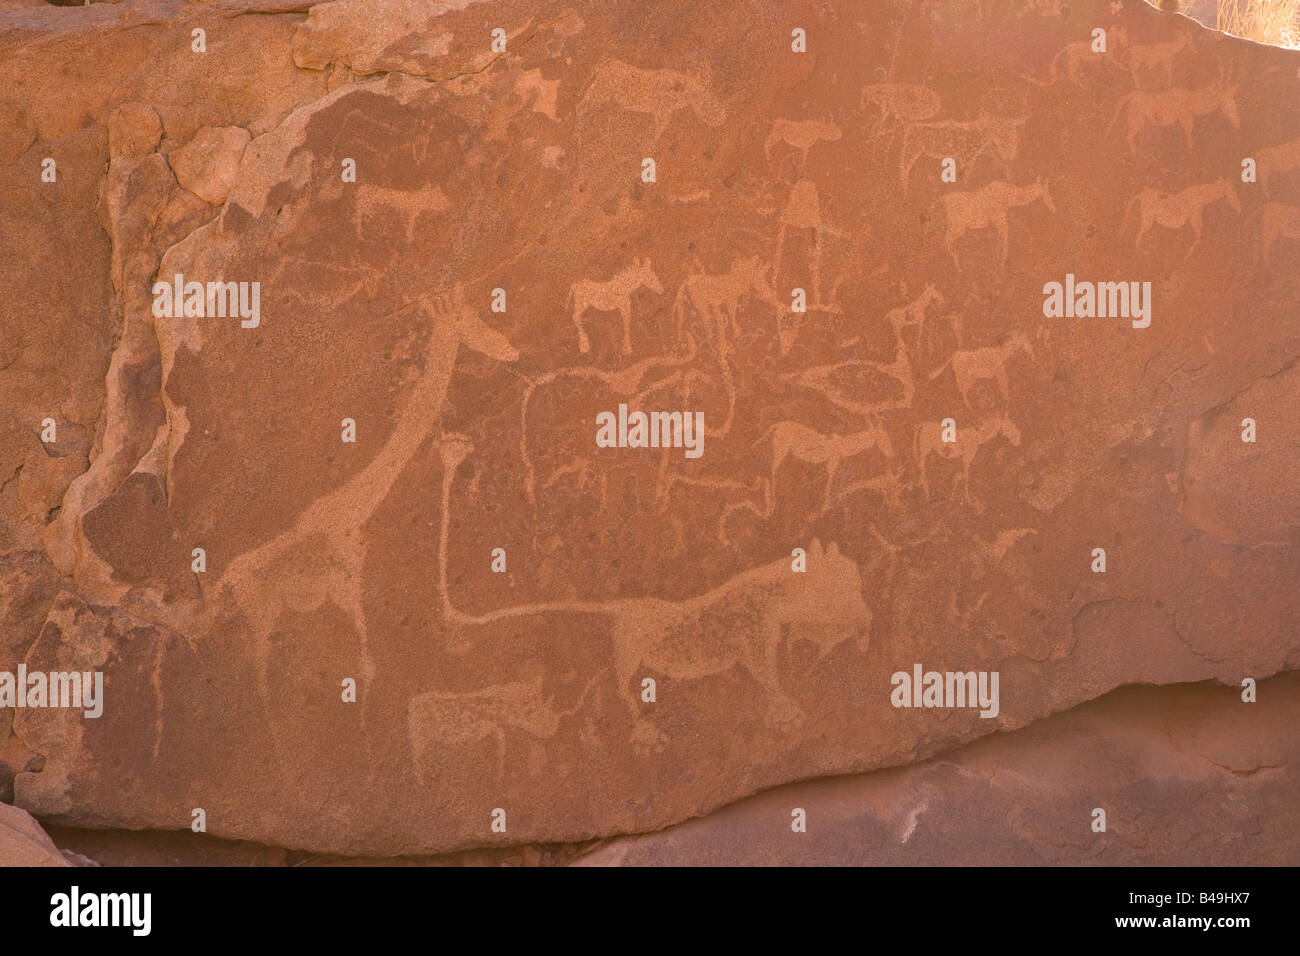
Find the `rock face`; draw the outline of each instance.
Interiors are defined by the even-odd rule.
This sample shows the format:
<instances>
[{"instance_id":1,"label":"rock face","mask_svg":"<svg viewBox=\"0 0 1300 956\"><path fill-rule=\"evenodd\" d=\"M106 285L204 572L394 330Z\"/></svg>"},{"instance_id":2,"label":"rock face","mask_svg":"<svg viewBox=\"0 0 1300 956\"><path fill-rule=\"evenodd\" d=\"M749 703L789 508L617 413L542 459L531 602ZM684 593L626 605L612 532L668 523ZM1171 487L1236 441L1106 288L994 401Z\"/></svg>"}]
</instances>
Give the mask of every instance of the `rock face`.
<instances>
[{"instance_id":1,"label":"rock face","mask_svg":"<svg viewBox=\"0 0 1300 956\"><path fill-rule=\"evenodd\" d=\"M1293 809L1300 800L1299 747L1294 730L1300 715L1300 683L1294 674L1270 680L1256 712L1243 707L1234 691L1210 684L1154 689L1129 687L1007 735L990 735L953 753L905 768L787 785L661 832L613 840L582 859L582 865L1132 865L1288 865L1300 857L1300 838ZM1105 812L1106 832L1092 830L1097 809ZM807 830L798 834L791 828L800 810Z\"/></svg>"},{"instance_id":2,"label":"rock face","mask_svg":"<svg viewBox=\"0 0 1300 956\"><path fill-rule=\"evenodd\" d=\"M250 134L237 126L221 129L204 129L188 144L169 155L169 162L178 184L211 204L219 204L224 201L237 179L240 159L250 140Z\"/></svg>"},{"instance_id":3,"label":"rock face","mask_svg":"<svg viewBox=\"0 0 1300 956\"><path fill-rule=\"evenodd\" d=\"M0 803L0 867L60 867L73 865L63 855L33 817L16 807Z\"/></svg>"},{"instance_id":4,"label":"rock face","mask_svg":"<svg viewBox=\"0 0 1300 956\"><path fill-rule=\"evenodd\" d=\"M15 294L0 303L0 671L103 673L103 716L70 707L0 708L0 796L63 827L186 831L201 812L210 835L311 853L379 857L575 842L660 829L790 781L853 773L898 808L893 779L932 799L927 819L956 819L976 806L1014 821L989 831L1010 862L1101 855L1125 834L1052 855L1060 823L1020 810L1015 777L983 784L935 767L888 771L1030 723L986 746L1028 775L1024 787L1099 807L1046 758L1059 734L1120 742L1085 752L1111 797L1160 821L1184 791L1141 783L1143 760L1166 759L1143 688L1115 727L1061 714L1122 686L1218 681L1226 728L1198 730L1222 767L1262 767L1241 750L1300 698L1290 677L1259 685L1283 702L1244 703L1242 684L1300 668L1300 432L1295 415L1300 384L1300 54L1230 39L1137 2L711 3L706 9L562 2L223 2L201 8L131 2L76 10L0 10L0 150L0 240ZM936 709L897 684L915 671L998 676L996 702ZM633 861L701 856L695 837L664 835L623 846ZM839 816L869 858L893 861L879 827L854 810ZM1274 862L1297 863L1295 821L1262 815ZM638 412L678 413L655 439L637 448ZM1186 757L1178 780L1206 784L1208 769ZM1224 801L1255 793L1215 777ZM1155 844L1124 859L1170 863ZM745 827L740 806L720 826Z\"/></svg>"}]
</instances>

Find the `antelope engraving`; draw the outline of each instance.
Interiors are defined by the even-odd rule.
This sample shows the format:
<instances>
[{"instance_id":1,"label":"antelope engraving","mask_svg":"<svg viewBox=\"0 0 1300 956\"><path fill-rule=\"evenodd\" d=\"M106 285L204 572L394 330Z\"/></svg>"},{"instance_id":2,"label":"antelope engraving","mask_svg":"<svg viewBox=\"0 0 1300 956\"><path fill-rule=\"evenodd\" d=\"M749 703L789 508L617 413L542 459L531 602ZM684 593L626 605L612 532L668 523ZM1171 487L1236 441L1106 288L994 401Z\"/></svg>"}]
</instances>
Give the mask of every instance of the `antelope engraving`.
<instances>
[{"instance_id":1,"label":"antelope engraving","mask_svg":"<svg viewBox=\"0 0 1300 956\"><path fill-rule=\"evenodd\" d=\"M840 129L833 121L815 119L795 121L777 117L764 145L765 156L770 163L772 147L782 142L800 151L801 155L800 169L806 163L808 152L819 141L840 141L842 133Z\"/></svg>"},{"instance_id":2,"label":"antelope engraving","mask_svg":"<svg viewBox=\"0 0 1300 956\"><path fill-rule=\"evenodd\" d=\"M970 501L968 486L970 469L980 450L987 444L1000 436L1004 436L1015 446L1019 446L1021 439L1020 431L1008 418L1002 417L981 422L974 426L958 427L957 442L947 444L941 440L942 428L939 423L931 422L922 423L917 430L915 446L916 456L919 463L921 483L926 499L931 498L927 467L928 458L935 453L946 459L958 459L961 463L961 481L964 500Z\"/></svg>"},{"instance_id":3,"label":"antelope engraving","mask_svg":"<svg viewBox=\"0 0 1300 956\"><path fill-rule=\"evenodd\" d=\"M678 314L677 333L680 342L687 317L686 305L708 322L710 335L725 328L724 321L729 318L733 335L738 337L742 334L736 318L740 302L751 294L779 309L783 307L767 280L769 267L758 255L735 260L728 272L719 274L698 274L687 276L681 284L674 300L674 309Z\"/></svg>"},{"instance_id":4,"label":"antelope engraving","mask_svg":"<svg viewBox=\"0 0 1300 956\"><path fill-rule=\"evenodd\" d=\"M1017 158L1019 146L1019 131L1026 118L1006 118L983 112L977 119L961 121L951 120L910 124L905 131L902 147L900 166L900 182L906 190L909 186L911 170L922 155L937 160L953 157L962 169L969 169L980 156L997 157L1008 164Z\"/></svg>"},{"instance_id":5,"label":"antelope engraving","mask_svg":"<svg viewBox=\"0 0 1300 956\"><path fill-rule=\"evenodd\" d=\"M995 228L999 239L999 263L1004 269L1009 251L1009 231L1008 214L1011 209L1022 207L1041 200L1048 210L1055 213L1055 207L1046 185L1041 180L1022 186L1000 181L994 181L976 190L961 192L950 192L941 197L945 209L946 227L945 242L955 265L960 269L956 242L968 232L989 227Z\"/></svg>"},{"instance_id":6,"label":"antelope engraving","mask_svg":"<svg viewBox=\"0 0 1300 956\"><path fill-rule=\"evenodd\" d=\"M924 86L894 83L878 83L865 85L861 92L859 109L865 109L869 104L881 111L870 133L873 138L882 126L892 120L906 124L930 119L940 114L941 104L938 94Z\"/></svg>"},{"instance_id":7,"label":"antelope engraving","mask_svg":"<svg viewBox=\"0 0 1300 956\"><path fill-rule=\"evenodd\" d=\"M1097 64L1107 62L1108 54L1093 52L1093 41L1090 39L1068 43L1052 60L1049 71L1049 78L1045 83L1038 80L1040 86L1050 86L1056 84L1061 76L1065 76L1074 86L1082 86L1079 78L1081 67L1085 64ZM1112 26L1107 30L1108 44L1124 44L1127 39L1127 32L1123 26Z\"/></svg>"},{"instance_id":8,"label":"antelope engraving","mask_svg":"<svg viewBox=\"0 0 1300 956\"><path fill-rule=\"evenodd\" d=\"M787 420L778 422L769 427L754 445L771 440L771 457L769 495L774 494L777 470L789 456L809 465L824 465L828 476L823 500L829 503L837 472L842 461L872 448L879 448L886 457L894 457L887 432L878 426L848 434L824 434L797 422Z\"/></svg>"},{"instance_id":9,"label":"antelope engraving","mask_svg":"<svg viewBox=\"0 0 1300 956\"><path fill-rule=\"evenodd\" d=\"M1128 64L1135 86L1139 85L1141 71L1157 68L1163 68L1165 86L1171 86L1173 59L1178 53L1186 49L1195 49L1190 32L1183 30L1175 40L1165 42L1134 45L1129 48Z\"/></svg>"},{"instance_id":10,"label":"antelope engraving","mask_svg":"<svg viewBox=\"0 0 1300 956\"><path fill-rule=\"evenodd\" d=\"M718 127L724 122L726 114L721 104L699 80L687 74L671 70L644 70L611 58L603 62L595 71L594 77L582 95L579 107L580 113L594 112L611 104L628 111L651 116L656 140L662 135L678 111L690 108L707 126Z\"/></svg>"},{"instance_id":11,"label":"antelope engraving","mask_svg":"<svg viewBox=\"0 0 1300 956\"><path fill-rule=\"evenodd\" d=\"M948 360L930 374L930 379L934 380L951 367L964 403L970 408L969 392L980 379L991 379L996 381L1004 402L1009 402L1009 383L1006 367L1008 360L1021 350L1032 358L1034 353L1031 344L1026 337L1016 333L1001 345L954 352Z\"/></svg>"},{"instance_id":12,"label":"antelope engraving","mask_svg":"<svg viewBox=\"0 0 1300 956\"><path fill-rule=\"evenodd\" d=\"M623 328L622 351L625 355L632 351L631 338L632 294L642 287L658 294L662 294L663 288L648 259L637 260L611 278L603 281L581 280L572 284L569 299L573 304L573 321L578 331L580 352L586 353L591 349L583 320L584 313L589 309L620 312Z\"/></svg>"},{"instance_id":13,"label":"antelope engraving","mask_svg":"<svg viewBox=\"0 0 1300 956\"><path fill-rule=\"evenodd\" d=\"M904 328L915 326L918 330L918 337L924 332L926 314L932 307L944 305L945 298L933 284L927 284L916 299L887 311L885 317L894 332L896 340L901 349L905 350L902 333Z\"/></svg>"},{"instance_id":14,"label":"antelope engraving","mask_svg":"<svg viewBox=\"0 0 1300 956\"><path fill-rule=\"evenodd\" d=\"M1144 235L1156 224L1172 229L1181 229L1188 225L1192 226L1194 237L1193 249L1201 241L1204 209L1221 199L1240 214L1241 206L1235 189L1229 179L1223 178L1212 182L1194 185L1175 194L1171 194L1149 187L1142 189L1130 203L1125 217L1126 221L1134 205L1138 207L1140 220L1136 241L1139 246Z\"/></svg>"},{"instance_id":15,"label":"antelope engraving","mask_svg":"<svg viewBox=\"0 0 1300 956\"><path fill-rule=\"evenodd\" d=\"M355 197L352 222L359 235L368 236L373 233L373 221L387 212L394 214L401 220L406 240L413 243L419 214L426 212L443 212L451 208L451 204L440 186L424 187L418 190L402 190L364 183L357 183L352 191Z\"/></svg>"},{"instance_id":16,"label":"antelope engraving","mask_svg":"<svg viewBox=\"0 0 1300 956\"><path fill-rule=\"evenodd\" d=\"M1188 150L1192 149L1192 132L1197 118L1220 112L1235 129L1241 127L1235 97L1237 87L1225 85L1221 76L1216 82L1196 90L1176 88L1157 91L1134 90L1121 99L1114 117L1108 127L1108 133L1123 116L1125 124L1125 137L1131 153L1137 151L1137 138L1148 126L1163 127L1178 125L1183 130Z\"/></svg>"}]
</instances>

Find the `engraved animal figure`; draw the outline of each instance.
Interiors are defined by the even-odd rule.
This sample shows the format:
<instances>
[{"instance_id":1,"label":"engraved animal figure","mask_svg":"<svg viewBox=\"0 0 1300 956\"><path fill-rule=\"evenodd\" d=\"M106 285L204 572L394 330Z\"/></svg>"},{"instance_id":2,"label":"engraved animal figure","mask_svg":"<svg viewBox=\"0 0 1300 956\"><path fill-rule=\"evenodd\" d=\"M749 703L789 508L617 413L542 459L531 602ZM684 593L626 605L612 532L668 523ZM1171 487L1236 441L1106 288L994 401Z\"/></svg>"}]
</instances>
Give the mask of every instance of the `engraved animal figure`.
<instances>
[{"instance_id":1,"label":"engraved animal figure","mask_svg":"<svg viewBox=\"0 0 1300 956\"><path fill-rule=\"evenodd\" d=\"M501 781L504 775L508 733L519 733L539 741L549 740L557 734L562 719L581 710L597 679L592 677L573 707L556 711L543 693L543 677L539 675L528 680L511 682L469 691L431 691L414 696L407 705L407 731L414 765L421 784L426 782L424 754L433 743L445 746L476 744L486 739L493 741L495 757L493 781Z\"/></svg>"},{"instance_id":2,"label":"engraved animal figure","mask_svg":"<svg viewBox=\"0 0 1300 956\"><path fill-rule=\"evenodd\" d=\"M927 311L932 307L942 305L945 301L943 294L932 284L927 284L918 298L888 311L885 317L900 342L903 328L910 326L923 327Z\"/></svg>"},{"instance_id":3,"label":"engraved animal figure","mask_svg":"<svg viewBox=\"0 0 1300 956\"><path fill-rule=\"evenodd\" d=\"M903 337L903 330L908 327L916 327L916 343L923 349L930 349L937 334L933 323L926 323L927 312L944 304L946 299L933 284L927 284L917 299L887 311L885 317L894 332L898 353L894 365L898 364L899 358L907 359L906 344ZM952 315L953 328L958 344L961 337L961 313L957 312ZM899 374L891 370L893 377L900 378Z\"/></svg>"},{"instance_id":4,"label":"engraved animal figure","mask_svg":"<svg viewBox=\"0 0 1300 956\"><path fill-rule=\"evenodd\" d=\"M1048 81L1038 85L1047 86L1054 85L1062 74L1073 84L1080 87L1079 73L1082 65L1105 62L1111 50L1127 41L1127 30L1122 26L1113 26L1107 29L1108 53L1098 53L1093 51L1093 40L1090 39L1069 43L1053 58L1050 68Z\"/></svg>"},{"instance_id":5,"label":"engraved animal figure","mask_svg":"<svg viewBox=\"0 0 1300 956\"><path fill-rule=\"evenodd\" d=\"M1300 138L1276 146L1260 149L1257 154L1258 178L1266 193L1269 189L1269 181L1273 174L1288 172L1300 166Z\"/></svg>"},{"instance_id":6,"label":"engraved animal figure","mask_svg":"<svg viewBox=\"0 0 1300 956\"><path fill-rule=\"evenodd\" d=\"M779 467L789 456L810 465L825 465L827 477L824 499L829 500L839 466L842 461L872 448L879 448L887 458L894 456L887 432L877 426L849 434L824 434L797 422L787 420L778 422L769 427L755 444L771 439L770 489L774 488Z\"/></svg>"},{"instance_id":7,"label":"engraved animal figure","mask_svg":"<svg viewBox=\"0 0 1300 956\"><path fill-rule=\"evenodd\" d=\"M520 405L520 451L525 473L525 490L529 504L536 504L536 477L528 439L529 422L528 412L534 393L539 389L563 379L584 379L600 383L612 394L628 401L632 407L641 407L650 393L677 380L673 375L658 379L642 389L642 383L652 369L666 369L688 365L695 359L698 350L695 339L687 333L687 351L683 354L672 356L652 356L620 369L611 371L585 366L563 368L543 375L531 381L525 388ZM585 479L585 466L582 470Z\"/></svg>"},{"instance_id":8,"label":"engraved animal figure","mask_svg":"<svg viewBox=\"0 0 1300 956\"><path fill-rule=\"evenodd\" d=\"M782 461L791 456L809 464L827 464L827 477L820 514L838 497L832 488L841 461L872 447L879 447L888 459L894 456L887 432L877 423L880 411L909 407L914 393L913 375L906 347L896 326L898 338L894 360L889 364L863 359L853 359L777 376L782 384L793 383L802 388L817 392L838 408L865 417L874 424L854 434L822 434L795 422L779 422L770 427L754 444L758 445L770 437L772 441L770 474L765 483L763 507L750 500L733 501L724 508L719 523L721 538L727 543L727 521L737 512L748 512L761 520L769 519L775 508L776 473ZM901 397L874 402L862 401L852 379L876 372L894 379L900 385ZM875 481L882 481L888 495L897 496L892 475L864 483L860 487L872 487ZM903 318L903 310L895 310L899 319ZM930 287L934 297L940 295Z\"/></svg>"},{"instance_id":9,"label":"engraved animal figure","mask_svg":"<svg viewBox=\"0 0 1300 956\"><path fill-rule=\"evenodd\" d=\"M581 96L579 114L600 111L612 104L626 111L651 115L656 140L661 136L679 110L690 109L707 125L718 128L724 121L726 113L721 104L699 80L687 74L671 70L645 70L611 58L596 68L593 79Z\"/></svg>"},{"instance_id":10,"label":"engraved animal figure","mask_svg":"<svg viewBox=\"0 0 1300 956\"><path fill-rule=\"evenodd\" d=\"M1237 86L1227 86L1221 76L1216 82L1196 90L1176 88L1157 91L1134 90L1121 99L1114 117L1108 127L1108 133L1123 115L1125 121L1126 137L1130 152L1136 152L1138 135L1149 126L1165 127L1177 125L1183 129L1188 149L1192 149L1192 132L1196 119L1219 111L1235 129L1241 127L1235 97Z\"/></svg>"},{"instance_id":11,"label":"engraved animal figure","mask_svg":"<svg viewBox=\"0 0 1300 956\"><path fill-rule=\"evenodd\" d=\"M1009 359L1019 351L1023 351L1032 358L1034 353L1031 344L1022 334L1015 334L1001 345L953 352L955 353L929 376L933 381L951 365L961 395L965 404L970 407L969 392L980 379L992 379L996 381L1004 401L1009 401L1009 385L1006 365Z\"/></svg>"},{"instance_id":12,"label":"engraved animal figure","mask_svg":"<svg viewBox=\"0 0 1300 956\"><path fill-rule=\"evenodd\" d=\"M864 85L860 99L860 109L865 109L869 104L879 109L880 114L872 128L870 136L875 137L883 125L893 119L904 124L931 119L939 114L941 107L940 99L937 93L923 86L908 84L886 83Z\"/></svg>"},{"instance_id":13,"label":"engraved animal figure","mask_svg":"<svg viewBox=\"0 0 1300 956\"><path fill-rule=\"evenodd\" d=\"M303 510L290 529L230 562L214 587L230 595L251 624L259 688L268 700L267 667L272 633L285 627L282 615L309 612L332 602L349 615L358 638L361 674L367 682L376 675L363 606L363 577L367 554L362 528L378 510L440 416L461 346L504 363L513 363L520 357L505 336L482 321L456 288L451 294L432 297L422 375L409 387L387 441L370 462L337 488L317 498Z\"/></svg>"},{"instance_id":14,"label":"engraved animal figure","mask_svg":"<svg viewBox=\"0 0 1300 956\"><path fill-rule=\"evenodd\" d=\"M770 163L772 147L778 143L783 142L801 152L800 170L806 163L808 152L819 141L840 141L842 134L840 127L831 121L814 119L795 121L778 117L774 122L773 127L764 144L765 156Z\"/></svg>"},{"instance_id":15,"label":"engraved animal figure","mask_svg":"<svg viewBox=\"0 0 1300 956\"><path fill-rule=\"evenodd\" d=\"M401 190L362 182L351 188L355 199L352 221L360 236L369 236L372 230L369 224L386 213L393 214L401 220L407 242L413 242L419 214L426 212L442 212L448 210L451 204L440 186L424 187L417 190Z\"/></svg>"},{"instance_id":16,"label":"engraved animal figure","mask_svg":"<svg viewBox=\"0 0 1300 956\"><path fill-rule=\"evenodd\" d=\"M1156 224L1172 229L1181 229L1190 224L1195 238L1193 246L1199 244L1202 234L1204 209L1208 206L1221 200L1225 201L1240 214L1241 206L1235 189L1228 179L1222 178L1215 181L1192 186L1173 195L1150 187L1142 189L1130 203L1126 215L1126 221L1134 203L1138 206L1140 221L1136 242L1139 247L1145 233Z\"/></svg>"},{"instance_id":17,"label":"engraved animal figure","mask_svg":"<svg viewBox=\"0 0 1300 956\"><path fill-rule=\"evenodd\" d=\"M662 294L663 288L648 259L633 260L633 264L606 281L581 280L572 284L569 299L573 304L573 321L578 331L580 352L590 351L590 345L583 321L583 316L586 311L593 308L599 311L617 311L621 315L623 327L622 353L627 354L632 351L631 338L632 294L640 288L646 288L657 294Z\"/></svg>"},{"instance_id":18,"label":"engraved animal figure","mask_svg":"<svg viewBox=\"0 0 1300 956\"><path fill-rule=\"evenodd\" d=\"M728 319L733 339L738 339L743 335L738 320L740 302L751 295L774 306L779 312L783 308L767 280L769 267L758 255L735 260L728 272L720 274L697 274L686 277L679 287L673 306L677 316L677 338L680 343L688 317L688 310L694 312L704 323L706 340L712 345L717 359L728 401L727 417L717 428L716 435L720 438L728 433L733 423L737 393L730 361L734 345L727 335Z\"/></svg>"},{"instance_id":19,"label":"engraved animal figure","mask_svg":"<svg viewBox=\"0 0 1300 956\"><path fill-rule=\"evenodd\" d=\"M980 156L997 157L1006 163L1014 161L1018 155L1020 127L1026 122L1024 118L1008 118L985 113L973 120L960 121L952 120L910 124L905 133L902 146L900 168L900 183L908 189L911 171L917 161L924 155L937 160L954 158L960 169L969 169Z\"/></svg>"},{"instance_id":20,"label":"engraved animal figure","mask_svg":"<svg viewBox=\"0 0 1300 956\"><path fill-rule=\"evenodd\" d=\"M1175 40L1157 43L1133 45L1129 48L1128 63L1135 87L1139 85L1141 71L1163 66L1165 86L1172 86L1172 66L1174 57L1181 51L1194 48L1190 31L1183 30Z\"/></svg>"},{"instance_id":21,"label":"engraved animal figure","mask_svg":"<svg viewBox=\"0 0 1300 956\"><path fill-rule=\"evenodd\" d=\"M792 381L799 386L819 393L839 409L871 419L883 411L910 407L915 391L914 373L903 332L906 327L913 326L923 329L927 311L944 301L943 295L932 284L926 286L918 298L888 311L885 317L893 330L895 338L894 359L888 364L867 359L854 359L808 368L796 373L781 375L778 380L783 383ZM862 400L857 389L843 383L846 378L869 370L885 375L900 384L900 397L880 402L867 402Z\"/></svg>"},{"instance_id":22,"label":"engraved animal figure","mask_svg":"<svg viewBox=\"0 0 1300 956\"><path fill-rule=\"evenodd\" d=\"M995 228L999 238L999 265L1004 268L1009 251L1009 231L1008 214L1011 209L1026 206L1040 199L1050 212L1055 213L1055 208L1046 184L1040 181L1022 186L1000 181L994 181L976 190L948 193L941 197L945 209L946 227L946 244L956 266L960 269L956 242L969 231L991 227Z\"/></svg>"},{"instance_id":23,"label":"engraved animal figure","mask_svg":"<svg viewBox=\"0 0 1300 956\"><path fill-rule=\"evenodd\" d=\"M927 502L930 497L927 463L930 456L936 454L947 459L959 459L961 463L961 480L964 500L969 501L968 481L971 467L981 448L999 436L1004 436L1015 446L1019 446L1021 441L1020 430L1009 419L1002 417L983 421L976 425L958 425L956 442L948 443L942 441L942 427L940 423L925 422L920 425L916 434L915 451L919 464L921 483Z\"/></svg>"},{"instance_id":24,"label":"engraved animal figure","mask_svg":"<svg viewBox=\"0 0 1300 956\"><path fill-rule=\"evenodd\" d=\"M1269 202L1263 205L1260 215L1261 225L1257 258L1263 256L1271 260L1273 247L1279 238L1300 239L1300 206L1294 206L1273 202Z\"/></svg>"},{"instance_id":25,"label":"engraved animal figure","mask_svg":"<svg viewBox=\"0 0 1300 956\"><path fill-rule=\"evenodd\" d=\"M898 354L903 360L907 359L906 345L903 336L904 327L915 326L917 330L917 336L920 340L926 333L926 313L933 307L944 305L945 298L933 284L927 284L917 299L887 311L885 317L894 333L898 349ZM958 325L956 332L960 338L960 329ZM900 377L891 369L894 378ZM910 370L906 380L911 381Z\"/></svg>"},{"instance_id":26,"label":"engraved animal figure","mask_svg":"<svg viewBox=\"0 0 1300 956\"><path fill-rule=\"evenodd\" d=\"M820 646L818 661L856 631L858 650L866 651L871 614L862 598L862 578L856 562L839 552L833 541L825 549L814 539L807 552L807 572L792 573L789 556L745 572L705 594L679 602L643 599L615 622L615 669L619 690L625 695L634 718L640 719L640 704L627 693L644 671L656 672L676 681L701 679L743 667L767 693L768 722L777 728L799 722L803 710L785 691L779 676L778 661L781 645L789 639L811 639ZM638 740L657 744L657 737L642 727Z\"/></svg>"},{"instance_id":27,"label":"engraved animal figure","mask_svg":"<svg viewBox=\"0 0 1300 956\"><path fill-rule=\"evenodd\" d=\"M677 333L679 342L683 335L688 305L699 316L706 319L711 340L716 344L720 340L724 320L729 319L733 335L739 337L742 333L737 321L737 314L740 302L752 293L756 297L775 306L778 310L783 307L767 280L769 267L758 255L735 260L728 272L719 274L698 274L687 276L681 284L674 300L674 310L677 314ZM719 338L713 338L715 331Z\"/></svg>"},{"instance_id":28,"label":"engraved animal figure","mask_svg":"<svg viewBox=\"0 0 1300 956\"><path fill-rule=\"evenodd\" d=\"M787 640L808 638L823 647L819 659L856 632L858 649L865 651L872 616L862 597L862 579L857 564L831 544L824 550L816 540L809 547L806 573L792 573L788 556L743 572L702 594L676 601L645 597L613 598L600 601L568 600L512 606L470 615L457 609L450 599L447 568L451 489L458 467L473 449L468 440L459 437L439 443L443 464L439 584L444 620L459 627L551 613L592 613L610 618L615 672L619 689L634 721L633 740L639 748L662 746L662 740L651 724L640 716L639 677L650 671L677 681L694 680L743 667L765 691L769 722L780 727L801 719L801 710L783 688L777 665L781 646Z\"/></svg>"}]
</instances>

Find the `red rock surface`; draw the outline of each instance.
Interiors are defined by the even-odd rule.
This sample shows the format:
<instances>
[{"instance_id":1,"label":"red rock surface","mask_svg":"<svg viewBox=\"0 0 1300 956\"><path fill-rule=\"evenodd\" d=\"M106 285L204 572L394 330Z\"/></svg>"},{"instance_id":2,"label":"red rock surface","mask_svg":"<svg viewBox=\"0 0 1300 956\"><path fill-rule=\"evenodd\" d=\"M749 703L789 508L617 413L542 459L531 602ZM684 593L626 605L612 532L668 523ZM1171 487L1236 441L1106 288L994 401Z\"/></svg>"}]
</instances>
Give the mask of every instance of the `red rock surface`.
<instances>
[{"instance_id":1,"label":"red rock surface","mask_svg":"<svg viewBox=\"0 0 1300 956\"><path fill-rule=\"evenodd\" d=\"M1143 688L1115 719L1057 716L1122 686L1215 681L1236 716L1201 732L1214 753L1275 730L1276 703L1242 704L1239 683L1300 668L1299 316L1300 54L1227 38L1138 2L719 3L703 8L554 2L225 2L0 8L0 196L8 294L0 312L0 670L103 670L108 691L101 719L74 710L0 709L0 794L55 827L186 831L202 807L210 836L329 857L405 857L571 843L660 829L790 781L859 773L872 793L900 774L935 796L929 821L1015 806L1016 781L976 785L910 764L1034 723L1005 756L1033 793L1069 792L1071 769L1050 760L1052 735L1078 734L1123 805L1162 821L1184 796L1176 786L1122 790L1163 754ZM1000 714L892 708L890 676L920 662L926 669L999 672ZM1178 859L1173 821L1140 853L1124 837L1057 846L1059 820L1020 815L999 844L1008 859ZM703 412L705 452L596 447L595 416L619 407ZM185 278L260 283L260 320L155 316L152 285ZM1152 320L1044 317L1044 283L1150 281ZM1221 800L1257 801L1273 861L1296 863L1295 832L1265 774L1257 787L1216 782ZM699 841L677 836L631 842L632 858L700 857ZM856 809L837 817L883 860L886 834ZM1207 841L1205 863L1239 860L1242 844ZM719 817L724 848L747 812ZM1092 29L1107 29L1108 53L1089 51ZM1242 182L1242 158L1256 158L1259 182ZM793 28L807 30L808 53L791 52ZM940 181L943 158L957 159L957 182ZM792 573L792 549L807 550L807 573ZM1292 681L1263 685L1294 702Z\"/></svg>"},{"instance_id":2,"label":"red rock surface","mask_svg":"<svg viewBox=\"0 0 1300 956\"><path fill-rule=\"evenodd\" d=\"M59 867L72 865L58 849L36 820L19 808L0 803L0 865L7 866L42 867Z\"/></svg>"},{"instance_id":3,"label":"red rock surface","mask_svg":"<svg viewBox=\"0 0 1300 956\"><path fill-rule=\"evenodd\" d=\"M1300 679L1290 674L1267 682L1256 711L1247 711L1233 691L1212 685L1123 689L1010 734L991 735L944 756L893 770L786 785L661 832L616 839L581 859L582 865L1102 865L1291 865L1300 855L1294 808L1300 803L1299 748L1294 729L1300 717ZM805 810L807 832L792 832L792 811ZM1106 810L1106 833L1092 832L1092 812Z\"/></svg>"}]
</instances>

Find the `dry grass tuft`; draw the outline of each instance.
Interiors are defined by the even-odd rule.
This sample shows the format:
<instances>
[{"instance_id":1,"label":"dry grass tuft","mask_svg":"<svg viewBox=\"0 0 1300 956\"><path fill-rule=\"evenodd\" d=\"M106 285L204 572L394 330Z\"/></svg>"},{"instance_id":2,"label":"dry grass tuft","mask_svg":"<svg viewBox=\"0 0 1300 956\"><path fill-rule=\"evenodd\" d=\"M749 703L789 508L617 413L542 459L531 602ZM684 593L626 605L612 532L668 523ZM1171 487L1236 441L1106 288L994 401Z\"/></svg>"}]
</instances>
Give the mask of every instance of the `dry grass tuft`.
<instances>
[{"instance_id":1,"label":"dry grass tuft","mask_svg":"<svg viewBox=\"0 0 1300 956\"><path fill-rule=\"evenodd\" d=\"M1223 32L1269 44L1292 48L1300 48L1300 0L1218 0L1217 28Z\"/></svg>"},{"instance_id":2,"label":"dry grass tuft","mask_svg":"<svg viewBox=\"0 0 1300 956\"><path fill-rule=\"evenodd\" d=\"M1181 12L1225 33L1281 47L1300 49L1300 0L1213 0L1217 22L1210 23L1207 8L1210 4L1196 0L1145 0L1150 4L1166 12Z\"/></svg>"}]
</instances>

